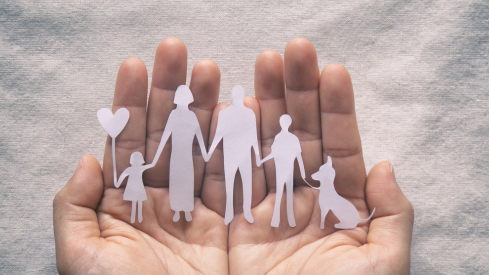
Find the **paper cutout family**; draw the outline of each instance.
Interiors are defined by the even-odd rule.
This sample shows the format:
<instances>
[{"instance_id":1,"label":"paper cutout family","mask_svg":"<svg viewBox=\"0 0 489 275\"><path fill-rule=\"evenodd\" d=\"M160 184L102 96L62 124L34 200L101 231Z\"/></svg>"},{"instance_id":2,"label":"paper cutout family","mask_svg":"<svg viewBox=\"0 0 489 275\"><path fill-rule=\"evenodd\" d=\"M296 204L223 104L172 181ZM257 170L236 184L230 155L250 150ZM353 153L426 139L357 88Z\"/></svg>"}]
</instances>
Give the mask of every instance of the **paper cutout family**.
<instances>
[{"instance_id":1,"label":"paper cutout family","mask_svg":"<svg viewBox=\"0 0 489 275\"><path fill-rule=\"evenodd\" d=\"M320 181L320 188L314 187L307 182L299 139L288 130L293 120L286 113L280 117L281 132L276 135L269 155L260 160L255 113L244 105L244 87L237 85L232 90L233 104L219 112L216 132L208 153L207 151L196 114L187 107L194 100L190 89L184 84L176 89L174 100L176 107L170 114L155 156L151 164L144 165L144 158L138 150L130 155L131 166L125 169L117 180L115 149L115 139L129 121L129 111L125 108L120 108L114 114L107 108L100 109L97 114L100 123L112 138L112 152L114 179L114 184L117 189L126 177L128 178L122 200L132 201L131 223L134 223L137 209L138 221L142 223L142 202L147 199L142 177L144 171L155 166L168 140L171 136L171 149L169 183L170 207L175 213L173 219L174 223L180 219L180 212L184 211L187 222L192 220L191 212L194 208L194 172L192 154L192 143L196 136L204 159L208 161L219 143L223 142L226 197L225 224L229 224L234 216L233 201L235 177L238 169L242 178L243 194L243 211L245 219L250 223L254 222L251 210L252 182L252 161L250 151L251 147L255 153L257 167L273 158L276 170L276 197L271 226L278 227L280 222L280 204L285 186L286 191L287 215L289 226L296 227L293 209L293 189L294 161L298 161L301 176L310 187L320 190L319 201L321 212L320 228L324 229L324 221L328 212L332 211L341 222L334 226L339 229L353 229L360 223L370 220L376 210L374 209L367 219L361 219L354 205L339 195L334 188L335 171L332 165L332 159L328 156L327 162L321 166L319 171L312 175L313 179Z\"/></svg>"}]
</instances>

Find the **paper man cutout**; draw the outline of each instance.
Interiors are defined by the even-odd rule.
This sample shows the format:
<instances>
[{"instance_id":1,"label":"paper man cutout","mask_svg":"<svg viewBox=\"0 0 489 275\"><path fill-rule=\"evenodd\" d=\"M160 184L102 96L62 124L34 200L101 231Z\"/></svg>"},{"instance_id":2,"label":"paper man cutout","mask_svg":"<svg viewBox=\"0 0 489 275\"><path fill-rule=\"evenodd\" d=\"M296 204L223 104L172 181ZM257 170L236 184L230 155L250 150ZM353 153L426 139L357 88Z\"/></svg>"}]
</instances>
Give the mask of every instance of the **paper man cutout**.
<instances>
[{"instance_id":1,"label":"paper man cutout","mask_svg":"<svg viewBox=\"0 0 489 275\"><path fill-rule=\"evenodd\" d=\"M286 197L288 222L291 227L296 227L293 209L294 161L297 159L302 177L305 181L305 172L304 165L301 153L302 152L299 140L296 136L288 131L289 128L292 122L292 118L289 115L285 114L280 117L281 132L277 134L271 147L272 151L268 156L264 158L260 164L272 158L274 158L276 174L276 192L275 205L271 223L271 227L278 227L280 222L280 207L284 186L285 183L287 199Z\"/></svg>"},{"instance_id":2,"label":"paper man cutout","mask_svg":"<svg viewBox=\"0 0 489 275\"><path fill-rule=\"evenodd\" d=\"M312 175L313 179L320 181L320 186L319 201L321 212L321 219L320 228L324 230L324 221L327 213L331 210L340 221L340 223L335 224L335 228L342 229L352 229L356 227L358 223L366 222L371 219L375 211L375 207L370 216L365 219L360 219L358 212L353 204L339 195L336 191L334 187L335 170L332 166L332 160L329 155L327 162L320 167L319 171Z\"/></svg>"},{"instance_id":3,"label":"paper man cutout","mask_svg":"<svg viewBox=\"0 0 489 275\"><path fill-rule=\"evenodd\" d=\"M184 211L186 220L191 221L192 217L190 212L194 210L194 176L193 157L192 150L194 137L196 136L203 156L207 157L205 145L200 126L195 113L188 109L188 105L194 101L191 91L186 85L182 85L177 88L174 99L174 103L178 106L170 114L153 162L159 158L164 147L171 134L171 144L172 148L170 162L169 187L170 203L171 209L175 211L173 219L174 223L180 219L180 211Z\"/></svg>"},{"instance_id":4,"label":"paper man cutout","mask_svg":"<svg viewBox=\"0 0 489 275\"><path fill-rule=\"evenodd\" d=\"M225 173L226 199L225 224L229 224L234 216L233 197L234 182L237 170L239 170L242 179L243 191L243 210L245 219L251 223L255 222L251 213L252 179L252 162L250 152L252 146L256 157L256 164L259 165L260 161L256 122L256 116L252 110L244 106L243 102L244 98L244 88L238 84L232 90L233 102L231 106L220 111L215 135L209 151L207 159L210 158L221 139L223 140L224 167Z\"/></svg>"},{"instance_id":5,"label":"paper man cutout","mask_svg":"<svg viewBox=\"0 0 489 275\"><path fill-rule=\"evenodd\" d=\"M125 169L122 173L115 185L118 189L124 179L124 178L128 176L128 180L124 191L123 200L132 201L131 223L135 223L136 201L138 206L138 220L140 224L143 220L142 211L142 202L147 199L146 192L144 186L142 177L144 171L155 166L156 162L154 160L152 164L146 165L141 165L145 163L144 158L140 152L136 151L131 154L130 161L131 166Z\"/></svg>"},{"instance_id":6,"label":"paper man cutout","mask_svg":"<svg viewBox=\"0 0 489 275\"><path fill-rule=\"evenodd\" d=\"M115 139L123 129L127 123L129 118L129 111L125 108L119 108L113 115L110 110L106 108L101 108L103 109L98 110L97 115L99 121L103 127L108 133L112 138L112 151L113 171L114 185L116 184L117 180L116 162L115 153Z\"/></svg>"}]
</instances>

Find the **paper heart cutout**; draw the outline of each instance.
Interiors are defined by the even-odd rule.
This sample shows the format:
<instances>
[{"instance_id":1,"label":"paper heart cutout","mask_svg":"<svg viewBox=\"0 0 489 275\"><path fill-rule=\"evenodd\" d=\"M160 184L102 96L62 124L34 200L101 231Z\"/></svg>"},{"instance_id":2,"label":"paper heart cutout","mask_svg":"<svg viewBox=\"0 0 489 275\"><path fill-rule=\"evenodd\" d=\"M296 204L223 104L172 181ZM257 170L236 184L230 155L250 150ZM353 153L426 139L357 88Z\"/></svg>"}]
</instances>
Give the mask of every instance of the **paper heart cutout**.
<instances>
[{"instance_id":1,"label":"paper heart cutout","mask_svg":"<svg viewBox=\"0 0 489 275\"><path fill-rule=\"evenodd\" d=\"M103 108L97 111L97 115L99 122L112 138L114 138L123 130L127 123L129 118L129 111L125 108L121 108L117 110L114 115L108 108Z\"/></svg>"}]
</instances>

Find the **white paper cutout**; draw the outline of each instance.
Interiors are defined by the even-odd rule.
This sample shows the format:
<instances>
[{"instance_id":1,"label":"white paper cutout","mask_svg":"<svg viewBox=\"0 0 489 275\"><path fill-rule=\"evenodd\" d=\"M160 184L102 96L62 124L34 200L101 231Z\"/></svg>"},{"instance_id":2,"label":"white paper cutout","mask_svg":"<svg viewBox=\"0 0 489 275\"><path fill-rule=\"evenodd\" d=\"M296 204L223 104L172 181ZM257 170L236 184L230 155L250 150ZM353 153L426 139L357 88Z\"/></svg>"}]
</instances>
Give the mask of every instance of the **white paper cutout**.
<instances>
[{"instance_id":1,"label":"white paper cutout","mask_svg":"<svg viewBox=\"0 0 489 275\"><path fill-rule=\"evenodd\" d=\"M124 128L128 121L129 117L129 111L125 108L121 108L116 111L114 115L110 110L106 108L98 109L97 116L99 121L102 126L108 133L112 139L112 151L113 171L114 185L116 184L117 180L116 162L115 153L115 139Z\"/></svg>"},{"instance_id":2,"label":"white paper cutout","mask_svg":"<svg viewBox=\"0 0 489 275\"><path fill-rule=\"evenodd\" d=\"M156 163L156 161L148 165L144 165L144 158L142 154L138 151L131 153L130 162L131 166L125 169L122 173L115 186L118 189L124 179L124 178L128 176L128 180L124 191L123 200L132 201L131 219L131 223L135 222L136 204L137 202L138 214L138 222L141 223L143 219L142 212L142 202L147 199L146 193L143 182L143 172L148 169L154 167Z\"/></svg>"},{"instance_id":3,"label":"white paper cutout","mask_svg":"<svg viewBox=\"0 0 489 275\"><path fill-rule=\"evenodd\" d=\"M369 217L365 219L360 219L358 212L353 204L339 195L336 191L334 187L335 170L332 166L332 160L329 155L327 162L320 167L319 171L312 175L313 179L320 181L320 186L319 201L321 212L321 217L320 228L324 230L324 221L327 213L331 210L336 217L340 220L340 223L335 224L335 228L342 229L353 229L360 223L370 220L375 211L375 207Z\"/></svg>"},{"instance_id":4,"label":"white paper cutout","mask_svg":"<svg viewBox=\"0 0 489 275\"><path fill-rule=\"evenodd\" d=\"M191 91L186 85L180 85L175 92L174 103L178 106L170 114L153 162L157 161L168 139L171 134L171 150L169 182L169 193L171 209L176 211L172 221L177 222L180 218L180 211L184 211L186 220L191 221L192 217L190 212L194 210L194 176L193 157L192 150L194 137L196 136L204 159L208 159L200 125L194 112L188 109L188 105L194 101Z\"/></svg>"},{"instance_id":5,"label":"white paper cutout","mask_svg":"<svg viewBox=\"0 0 489 275\"><path fill-rule=\"evenodd\" d=\"M303 160L300 152L302 152L299 139L288 130L292 122L292 118L289 115L285 114L280 117L281 132L276 135L271 147L272 151L268 156L264 158L260 164L272 158L274 158L276 174L276 192L275 205L271 223L271 227L278 227L280 222L280 208L282 196L284 189L284 185L286 185L286 191L287 215L289 226L294 227L296 226L293 209L294 162L296 158L299 165L301 176L305 181L305 172Z\"/></svg>"},{"instance_id":6,"label":"white paper cutout","mask_svg":"<svg viewBox=\"0 0 489 275\"><path fill-rule=\"evenodd\" d=\"M306 180L299 139L287 130L293 121L289 115L282 115L280 119L281 132L277 134L271 147L272 153L260 161L255 113L244 105L244 88L238 85L232 89L233 104L219 113L215 137L207 154L199 123L195 114L187 107L194 100L190 89L185 85L180 85L175 93L174 102L177 106L170 114L155 156L151 164L144 165L144 156L139 152L132 152L130 159L131 166L123 171L119 179L117 179L115 151L115 140L128 122L130 112L125 108L119 108L114 115L108 108L101 108L97 113L98 120L112 138L112 155L115 188L119 188L123 180L129 178L122 199L132 201L131 223L134 223L137 209L138 221L142 223L142 202L147 199L142 177L144 171L155 166L169 137L171 136L170 182L169 187L171 209L175 211L173 219L176 223L180 218L180 211L184 211L187 222L192 220L191 212L194 208L194 174L192 148L194 138L197 137L204 160L208 161L219 143L223 139L223 146L226 192L225 224L230 224L234 215L233 202L235 177L239 168L243 184L243 210L245 218L250 223L255 222L251 213L252 179L252 164L250 148L255 152L257 167L274 157L276 171L276 200L271 223L271 227L278 227L280 222L280 207L284 186L286 190L287 215L289 226L296 227L293 209L293 185L294 163L297 158L302 178L310 187L320 190L319 201L321 212L320 228L324 230L324 220L330 209L340 222L334 226L339 229L351 229L371 219L375 212L375 207L368 218L361 219L354 205L339 195L334 188L335 171L330 157L311 178L320 181L320 188L310 185Z\"/></svg>"},{"instance_id":7,"label":"white paper cutout","mask_svg":"<svg viewBox=\"0 0 489 275\"><path fill-rule=\"evenodd\" d=\"M260 160L256 122L256 116L252 110L244 106L243 102L244 98L244 88L238 84L232 90L233 102L231 106L220 111L215 135L206 160L208 160L221 140L223 140L224 168L225 172L226 198L225 224L229 224L234 216L233 197L234 193L234 183L237 171L239 170L242 179L243 193L243 211L245 219L251 223L255 222L251 213L252 179L252 163L250 149L253 148L256 158L256 163L259 167Z\"/></svg>"}]
</instances>

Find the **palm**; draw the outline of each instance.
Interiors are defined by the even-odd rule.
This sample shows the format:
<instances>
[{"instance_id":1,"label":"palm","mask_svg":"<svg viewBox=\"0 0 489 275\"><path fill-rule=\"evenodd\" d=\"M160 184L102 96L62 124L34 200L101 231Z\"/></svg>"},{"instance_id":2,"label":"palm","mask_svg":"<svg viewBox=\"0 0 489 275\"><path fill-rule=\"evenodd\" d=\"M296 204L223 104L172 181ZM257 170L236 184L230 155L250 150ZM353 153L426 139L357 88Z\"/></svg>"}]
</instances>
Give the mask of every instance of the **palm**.
<instances>
[{"instance_id":1,"label":"palm","mask_svg":"<svg viewBox=\"0 0 489 275\"><path fill-rule=\"evenodd\" d=\"M106 245L107 249L102 250L107 258L118 267L129 274L159 274L176 271L186 274L201 273L205 274L214 273L221 274L227 272L227 227L223 223L222 217L206 208L197 197L192 223L187 223L182 220L176 223L172 221L173 213L170 209L168 192L168 188L160 188L146 187L148 198L144 203L144 222L132 224L129 221L130 204L121 200L123 190L114 189L105 191L98 213L101 235L100 241ZM104 256L97 259L104 259Z\"/></svg>"}]
</instances>

